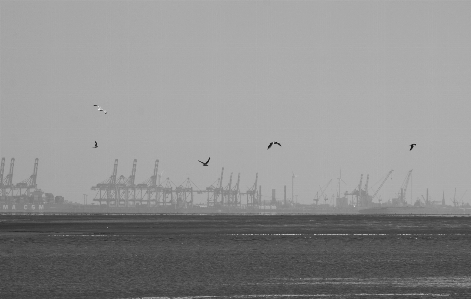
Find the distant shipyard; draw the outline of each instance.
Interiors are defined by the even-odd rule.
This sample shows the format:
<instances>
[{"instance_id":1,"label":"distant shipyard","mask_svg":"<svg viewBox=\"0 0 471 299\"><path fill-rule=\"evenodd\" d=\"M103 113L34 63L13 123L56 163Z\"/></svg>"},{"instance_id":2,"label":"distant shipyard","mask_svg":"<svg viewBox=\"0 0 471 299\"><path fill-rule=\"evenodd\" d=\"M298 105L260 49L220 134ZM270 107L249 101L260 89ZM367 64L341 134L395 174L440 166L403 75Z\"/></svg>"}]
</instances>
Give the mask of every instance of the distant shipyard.
<instances>
[{"instance_id":1,"label":"distant shipyard","mask_svg":"<svg viewBox=\"0 0 471 299\"><path fill-rule=\"evenodd\" d=\"M286 198L286 184L282 200L276 197L276 189L271 189L271 199L266 200L262 199L262 187L258 183L258 173L254 174L253 184L245 192L240 189L240 172L237 176L237 180L233 180L233 172L229 176L228 182L224 185L224 166L220 175L208 188L200 189L188 178L178 186L168 178L162 181L162 173L158 173L159 160L155 160L153 175L141 183L135 184L137 159L134 159L130 177L118 176L118 159L115 159L113 170L109 178L90 188L97 193L89 205L85 193L83 205L66 201L63 196L54 196L39 189L36 183L39 158L35 159L33 173L30 177L18 183L13 183L14 158L11 159L9 173L4 179L5 158L2 158L0 169L0 211L10 213L178 213L253 213L276 214L292 213L315 214L471 214L471 205L462 203L454 194L452 205L446 205L444 195L440 203L429 199L427 188L425 197L418 198L413 205L406 202L406 193L413 170L408 171L397 196L383 203L381 197L374 202L379 192L394 170L389 171L383 179L376 190L369 190L369 174L363 186L363 174L361 174L359 183L354 191L341 193L341 173L338 179L338 195L327 196L326 191L333 179L317 191L312 204L301 204L294 201L294 172L291 184L291 200ZM206 196L206 203L194 203L195 194ZM332 206L326 203L331 198Z\"/></svg>"}]
</instances>

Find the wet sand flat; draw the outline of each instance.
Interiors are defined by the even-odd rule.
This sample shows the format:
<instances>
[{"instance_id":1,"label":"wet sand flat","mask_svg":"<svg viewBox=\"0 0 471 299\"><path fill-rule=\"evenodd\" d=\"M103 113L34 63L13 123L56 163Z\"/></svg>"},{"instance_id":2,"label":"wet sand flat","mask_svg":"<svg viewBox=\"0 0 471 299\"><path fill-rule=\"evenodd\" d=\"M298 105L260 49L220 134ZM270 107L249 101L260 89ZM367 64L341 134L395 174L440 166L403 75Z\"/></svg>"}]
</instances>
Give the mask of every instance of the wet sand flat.
<instances>
[{"instance_id":1,"label":"wet sand flat","mask_svg":"<svg viewBox=\"0 0 471 299\"><path fill-rule=\"evenodd\" d=\"M452 298L471 298L471 217L433 217L342 215L335 216L317 215L262 216L256 215L77 215L0 215L0 298L100 298L181 297L216 296L220 298L292 298L294 294L300 297L360 298L426 298L446 296Z\"/></svg>"}]
</instances>

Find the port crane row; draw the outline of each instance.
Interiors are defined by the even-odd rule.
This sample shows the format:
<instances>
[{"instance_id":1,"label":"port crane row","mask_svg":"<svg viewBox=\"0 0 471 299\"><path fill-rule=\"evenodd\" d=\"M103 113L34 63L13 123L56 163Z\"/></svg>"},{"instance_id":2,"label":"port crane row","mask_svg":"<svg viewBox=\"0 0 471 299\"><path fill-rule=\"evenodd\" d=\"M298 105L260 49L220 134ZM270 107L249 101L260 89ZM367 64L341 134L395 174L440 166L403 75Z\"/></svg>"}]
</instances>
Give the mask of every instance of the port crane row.
<instances>
[{"instance_id":1,"label":"port crane row","mask_svg":"<svg viewBox=\"0 0 471 299\"><path fill-rule=\"evenodd\" d=\"M3 203L10 199L20 199L33 198L37 200L42 197L43 193L40 189L38 189L36 183L39 159L35 158L33 173L30 177L18 183L14 184L13 183L14 165L15 159L13 158L11 159L9 172L4 178L5 160L4 156L1 161L0 170L0 199ZM52 193L45 193L47 202L54 200Z\"/></svg>"},{"instance_id":2,"label":"port crane row","mask_svg":"<svg viewBox=\"0 0 471 299\"><path fill-rule=\"evenodd\" d=\"M139 184L135 184L135 178L137 159L134 159L131 174L128 178L123 176L117 177L118 159L115 159L112 175L104 181L90 189L98 192L93 200L102 205L113 207L151 206L165 206L188 207L193 205L194 193L200 194L207 193L207 207L227 206L238 207L242 206L242 199L245 195L247 206L259 206L261 203L261 187L257 185L258 179L258 172L256 175L254 184L245 192L240 192L240 173L238 174L237 181L233 186L232 173L230 174L229 183L223 187L224 166L222 169L220 177L210 186L203 190L200 189L188 178L181 184L177 186L168 177L165 181L161 182L161 174L158 174L158 168L159 162L158 158L155 162L153 175L145 181Z\"/></svg>"},{"instance_id":3,"label":"port crane row","mask_svg":"<svg viewBox=\"0 0 471 299\"><path fill-rule=\"evenodd\" d=\"M112 175L106 180L91 188L97 191L94 201L110 206L159 205L177 205L182 207L192 205L194 191L198 194L207 193L207 206L241 206L244 198L247 206L260 206L262 202L261 188L258 184L258 172L256 175L254 184L243 193L240 189L240 172L237 177L237 181L233 186L232 172L227 185L223 186L224 167L222 169L220 177L210 186L203 190L199 189L188 177L182 184L177 186L168 178L161 183L161 177L158 173L159 160L155 160L154 174L143 183L135 184L135 177L137 160L134 159L131 175L127 178L121 175L118 179L117 175L118 161L116 158ZM38 188L36 183L39 158L34 159L33 175L14 185L13 180L15 158L11 158L9 172L4 178L5 158L2 158L0 168L0 201L5 202L9 199L42 198L43 192ZM351 196L351 205L363 207L370 205L394 170L390 170L372 196L368 194L369 175L367 175L365 186L362 188L363 173L357 188L353 192L344 192L344 197L339 199L345 199L344 203L348 204L347 196ZM393 198L391 204L397 206L406 205L405 197L412 171L411 169L404 180L396 198ZM325 186L321 187L314 201L319 202L332 180ZM55 200L51 193L45 193L47 202ZM339 185L342 178L339 178ZM338 197L340 196L340 186ZM377 200L381 203L381 199Z\"/></svg>"},{"instance_id":4,"label":"port crane row","mask_svg":"<svg viewBox=\"0 0 471 299\"><path fill-rule=\"evenodd\" d=\"M390 170L384 178L378 188L373 195L368 195L368 189L369 175L367 175L366 182L364 188L362 188L363 173L361 176L359 184L355 190L351 192L345 192L343 196L352 196L351 202L354 206L365 207L371 206L374 200L381 189L387 180L390 176L394 170ZM392 198L390 204L394 206L403 206L407 205L406 199L406 194L412 171L414 170L409 170L403 182L396 198ZM379 203L381 204L382 199L378 199Z\"/></svg>"}]
</instances>

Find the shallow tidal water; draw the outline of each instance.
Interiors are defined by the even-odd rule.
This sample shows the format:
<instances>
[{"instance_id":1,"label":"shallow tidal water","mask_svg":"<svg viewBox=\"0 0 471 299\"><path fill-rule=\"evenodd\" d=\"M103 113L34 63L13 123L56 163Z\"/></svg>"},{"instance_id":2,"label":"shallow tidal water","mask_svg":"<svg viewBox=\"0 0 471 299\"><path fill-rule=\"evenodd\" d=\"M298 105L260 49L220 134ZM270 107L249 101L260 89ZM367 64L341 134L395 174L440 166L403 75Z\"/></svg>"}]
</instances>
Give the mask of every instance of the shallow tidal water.
<instances>
[{"instance_id":1,"label":"shallow tidal water","mask_svg":"<svg viewBox=\"0 0 471 299\"><path fill-rule=\"evenodd\" d=\"M471 217L336 215L329 216L323 215L169 215L0 215L0 298L276 298L471 298Z\"/></svg>"}]
</instances>

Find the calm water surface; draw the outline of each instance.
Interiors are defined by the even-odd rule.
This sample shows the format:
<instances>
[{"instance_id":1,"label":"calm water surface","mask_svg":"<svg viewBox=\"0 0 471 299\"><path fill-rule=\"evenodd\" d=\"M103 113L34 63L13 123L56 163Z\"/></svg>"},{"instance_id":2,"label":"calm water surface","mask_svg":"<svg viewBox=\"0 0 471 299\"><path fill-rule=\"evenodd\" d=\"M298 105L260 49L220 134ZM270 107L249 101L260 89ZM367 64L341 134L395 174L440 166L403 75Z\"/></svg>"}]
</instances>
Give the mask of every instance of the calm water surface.
<instances>
[{"instance_id":1,"label":"calm water surface","mask_svg":"<svg viewBox=\"0 0 471 299\"><path fill-rule=\"evenodd\" d=\"M83 216L22 216L0 215L0 298L258 298L432 298L436 297L471 298L471 217L417 217L341 215L336 216L314 215L269 216L199 215L167 215L117 216L105 215Z\"/></svg>"}]
</instances>

